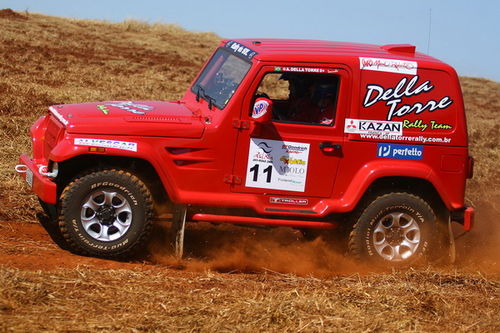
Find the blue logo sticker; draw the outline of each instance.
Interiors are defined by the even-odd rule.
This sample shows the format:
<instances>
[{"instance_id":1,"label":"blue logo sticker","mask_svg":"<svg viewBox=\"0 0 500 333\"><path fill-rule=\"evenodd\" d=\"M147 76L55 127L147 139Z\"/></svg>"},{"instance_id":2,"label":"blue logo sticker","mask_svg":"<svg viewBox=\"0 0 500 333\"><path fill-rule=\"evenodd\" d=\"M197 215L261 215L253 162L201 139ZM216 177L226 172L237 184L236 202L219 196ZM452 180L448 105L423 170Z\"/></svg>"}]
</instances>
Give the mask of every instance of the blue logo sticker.
<instances>
[{"instance_id":1,"label":"blue logo sticker","mask_svg":"<svg viewBox=\"0 0 500 333\"><path fill-rule=\"evenodd\" d=\"M377 157L382 158L404 159L407 160L423 160L423 153L424 147L422 146L407 145L391 144L379 143L377 147Z\"/></svg>"}]
</instances>

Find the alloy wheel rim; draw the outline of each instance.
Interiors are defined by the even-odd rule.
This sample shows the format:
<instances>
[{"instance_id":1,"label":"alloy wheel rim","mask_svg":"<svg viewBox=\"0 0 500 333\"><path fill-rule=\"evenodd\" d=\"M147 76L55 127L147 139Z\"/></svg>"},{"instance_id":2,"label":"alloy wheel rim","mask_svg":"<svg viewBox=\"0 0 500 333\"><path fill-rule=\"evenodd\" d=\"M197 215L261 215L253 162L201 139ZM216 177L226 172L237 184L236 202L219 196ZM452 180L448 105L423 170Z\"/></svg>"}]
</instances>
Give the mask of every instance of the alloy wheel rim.
<instances>
[{"instance_id":1,"label":"alloy wheel rim","mask_svg":"<svg viewBox=\"0 0 500 333\"><path fill-rule=\"evenodd\" d=\"M132 212L130 203L126 200L124 196L117 192L111 191L100 190L92 193L87 197L82 206L80 219L84 230L90 237L98 241L109 242L117 240L124 235L130 228L132 221Z\"/></svg>"},{"instance_id":2,"label":"alloy wheel rim","mask_svg":"<svg viewBox=\"0 0 500 333\"><path fill-rule=\"evenodd\" d=\"M376 224L373 235L373 244L375 249L380 256L386 260L393 262L400 262L408 259L416 253L421 241L421 233L420 228L416 220L409 215L401 212L392 212L381 218Z\"/></svg>"}]
</instances>

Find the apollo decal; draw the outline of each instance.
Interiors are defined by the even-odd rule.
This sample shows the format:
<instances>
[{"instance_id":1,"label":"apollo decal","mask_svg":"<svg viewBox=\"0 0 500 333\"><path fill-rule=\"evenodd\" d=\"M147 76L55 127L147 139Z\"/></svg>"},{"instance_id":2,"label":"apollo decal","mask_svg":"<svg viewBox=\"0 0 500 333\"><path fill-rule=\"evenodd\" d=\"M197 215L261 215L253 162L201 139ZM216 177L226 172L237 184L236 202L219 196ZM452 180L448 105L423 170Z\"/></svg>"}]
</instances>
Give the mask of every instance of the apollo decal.
<instances>
[{"instance_id":1,"label":"apollo decal","mask_svg":"<svg viewBox=\"0 0 500 333\"><path fill-rule=\"evenodd\" d=\"M403 134L403 122L388 121L376 120L372 120L354 119L346 118L345 122L344 131L345 133L356 134L375 134L379 135L381 134L388 135L399 136Z\"/></svg>"},{"instance_id":2,"label":"apollo decal","mask_svg":"<svg viewBox=\"0 0 500 333\"><path fill-rule=\"evenodd\" d=\"M418 63L413 61L398 60L394 59L373 58L359 57L360 65L360 70L368 70L403 74L416 75L417 73Z\"/></svg>"},{"instance_id":3,"label":"apollo decal","mask_svg":"<svg viewBox=\"0 0 500 333\"><path fill-rule=\"evenodd\" d=\"M409 82L406 77L401 79L394 88L385 88L376 84L371 84L367 85L367 91L363 103L364 108L368 108L381 101L385 101L389 108L386 119L391 120L396 117L403 117L413 113L419 114L425 111L432 112L448 108L453 102L450 97L446 96L442 97L439 101L431 99L425 103L417 102L413 104L402 104L402 98L416 96L421 94L430 92L434 87L429 80L428 80L416 86L420 76L416 75Z\"/></svg>"},{"instance_id":4,"label":"apollo decal","mask_svg":"<svg viewBox=\"0 0 500 333\"><path fill-rule=\"evenodd\" d=\"M92 138L74 138L74 145L87 146L98 147L118 149L123 150L137 152L137 143L135 142L119 141L115 140L111 140Z\"/></svg>"}]
</instances>

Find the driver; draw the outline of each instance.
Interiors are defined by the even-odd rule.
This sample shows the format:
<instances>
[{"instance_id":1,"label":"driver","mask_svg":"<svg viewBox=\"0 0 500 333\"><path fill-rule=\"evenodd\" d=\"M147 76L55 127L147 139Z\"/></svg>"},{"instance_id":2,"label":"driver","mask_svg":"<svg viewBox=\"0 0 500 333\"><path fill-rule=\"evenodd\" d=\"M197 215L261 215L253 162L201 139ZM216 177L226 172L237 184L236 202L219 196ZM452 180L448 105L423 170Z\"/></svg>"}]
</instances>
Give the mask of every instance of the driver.
<instances>
[{"instance_id":1,"label":"driver","mask_svg":"<svg viewBox=\"0 0 500 333\"><path fill-rule=\"evenodd\" d=\"M308 94L301 98L291 105L291 118L290 120L298 122L310 123L328 125L332 124L335 116L335 103L336 85L330 81L326 82L319 81L312 84L309 88Z\"/></svg>"}]
</instances>

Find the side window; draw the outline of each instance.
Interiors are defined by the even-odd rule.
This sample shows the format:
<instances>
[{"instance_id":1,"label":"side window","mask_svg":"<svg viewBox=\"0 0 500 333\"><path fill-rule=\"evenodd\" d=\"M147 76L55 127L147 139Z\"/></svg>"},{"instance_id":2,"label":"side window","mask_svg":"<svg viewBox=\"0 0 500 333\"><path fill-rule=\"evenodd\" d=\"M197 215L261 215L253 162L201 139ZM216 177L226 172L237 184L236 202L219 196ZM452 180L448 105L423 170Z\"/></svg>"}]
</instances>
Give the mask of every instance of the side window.
<instances>
[{"instance_id":1,"label":"side window","mask_svg":"<svg viewBox=\"0 0 500 333\"><path fill-rule=\"evenodd\" d=\"M299 73L269 73L264 76L259 86L255 98L264 97L271 100L273 112L273 121L278 122L284 122L299 123L328 126L333 126L335 118L339 81L338 75L321 74Z\"/></svg>"}]
</instances>

